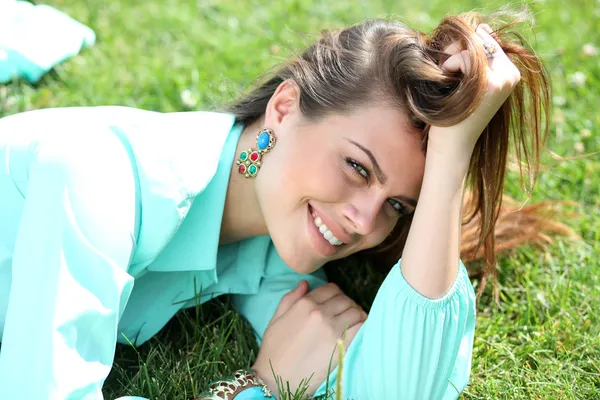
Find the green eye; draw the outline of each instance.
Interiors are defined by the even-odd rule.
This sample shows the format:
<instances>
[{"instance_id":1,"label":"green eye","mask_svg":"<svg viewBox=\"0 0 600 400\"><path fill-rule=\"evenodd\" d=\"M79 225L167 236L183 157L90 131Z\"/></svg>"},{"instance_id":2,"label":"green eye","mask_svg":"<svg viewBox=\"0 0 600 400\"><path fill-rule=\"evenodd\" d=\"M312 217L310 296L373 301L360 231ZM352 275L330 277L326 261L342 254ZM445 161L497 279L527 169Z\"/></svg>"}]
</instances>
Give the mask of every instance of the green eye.
<instances>
[{"instance_id":1,"label":"green eye","mask_svg":"<svg viewBox=\"0 0 600 400\"><path fill-rule=\"evenodd\" d=\"M368 180L370 176L369 172L363 165L356 161L352 159L348 158L346 161L355 171L359 175L367 180Z\"/></svg>"},{"instance_id":2,"label":"green eye","mask_svg":"<svg viewBox=\"0 0 600 400\"><path fill-rule=\"evenodd\" d=\"M392 206L399 214L403 215L407 214L406 209L406 207L401 203L393 199L388 199L388 201Z\"/></svg>"}]
</instances>

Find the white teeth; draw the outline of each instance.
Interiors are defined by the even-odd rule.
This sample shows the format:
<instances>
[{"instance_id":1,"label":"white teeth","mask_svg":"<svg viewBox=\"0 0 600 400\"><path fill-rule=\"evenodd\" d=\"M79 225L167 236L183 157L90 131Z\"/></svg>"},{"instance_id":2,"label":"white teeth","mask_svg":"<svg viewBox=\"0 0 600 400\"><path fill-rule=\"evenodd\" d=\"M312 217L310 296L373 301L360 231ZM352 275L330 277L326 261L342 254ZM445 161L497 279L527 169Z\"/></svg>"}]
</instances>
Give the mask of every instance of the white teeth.
<instances>
[{"instance_id":1,"label":"white teeth","mask_svg":"<svg viewBox=\"0 0 600 400\"><path fill-rule=\"evenodd\" d=\"M320 217L314 217L314 214L313 216L315 225L316 225L320 232L323 236L331 245L338 246L343 244L343 242L336 238L326 225L323 223Z\"/></svg>"}]
</instances>

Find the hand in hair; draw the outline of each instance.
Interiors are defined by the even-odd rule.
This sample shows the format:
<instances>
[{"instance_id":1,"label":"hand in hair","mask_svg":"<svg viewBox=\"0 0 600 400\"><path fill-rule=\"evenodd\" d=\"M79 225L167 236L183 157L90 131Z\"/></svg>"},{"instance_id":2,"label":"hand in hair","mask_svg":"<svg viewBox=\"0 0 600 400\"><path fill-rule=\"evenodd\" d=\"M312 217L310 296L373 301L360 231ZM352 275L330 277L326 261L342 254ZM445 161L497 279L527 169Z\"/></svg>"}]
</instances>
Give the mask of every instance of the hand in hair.
<instances>
[{"instance_id":1,"label":"hand in hair","mask_svg":"<svg viewBox=\"0 0 600 400\"><path fill-rule=\"evenodd\" d=\"M495 284L496 237L495 232L498 215L508 212L501 207L508 155L511 147L521 174L522 185L530 194L535 184L539 167L540 154L549 131L550 83L545 66L515 27L532 21L528 10L512 11L506 10L488 15L471 12L445 17L431 33L421 32L395 21L371 20L337 31L325 31L319 40L301 54L267 75L265 82L229 108L239 122L248 124L259 120L276 89L284 80L291 79L300 87L302 113L309 120L317 120L326 114L351 112L376 98L387 100L408 115L412 128L419 132L430 156L438 150L445 154L445 160L428 158L428 169L432 170L434 163L442 164L436 178L432 178L432 191L441 182L448 183L451 176L463 181L464 163L469 163L466 173L469 193L465 198L464 223L468 225L464 258L482 257L486 261L478 290L484 289L489 275ZM387 270L402 257L406 265L406 243L413 219L407 215L396 227L390 238L365 255L374 266ZM488 60L482 45L484 38L493 43L494 38L500 46L494 60ZM518 213L511 213L511 219L501 219L503 225L510 221L512 232L523 232ZM433 219L424 232L440 231L442 219ZM434 249L427 246L433 238L424 233L421 248L434 255ZM519 243L527 241L540 231L536 227L526 236L521 235ZM506 248L504 239L500 238L499 249ZM492 34L490 28L482 23L488 23L496 29ZM439 213L451 211L447 208Z\"/></svg>"},{"instance_id":2,"label":"hand in hair","mask_svg":"<svg viewBox=\"0 0 600 400\"><path fill-rule=\"evenodd\" d=\"M477 27L476 32L473 36L473 42L481 44L481 49L477 49L479 53L483 53L483 44L493 45L497 50L494 56L487 58L487 65L478 68L487 80L487 89L479 105L473 113L461 122L451 127L432 127L429 134L429 139L436 141L440 140L445 141L444 146L461 146L471 154L475 144L486 127L507 99L521 79L520 71L504 52L499 44L492 36L493 32L489 25L482 24ZM483 62L482 57L472 57L471 51L462 49L460 42L453 42L444 52L451 55L442 65L443 70L453 73L461 73L466 76L470 75L474 66L472 60L476 62Z\"/></svg>"},{"instance_id":3,"label":"hand in hair","mask_svg":"<svg viewBox=\"0 0 600 400\"><path fill-rule=\"evenodd\" d=\"M456 41L445 49L452 55L441 65L443 69L451 73L462 73L467 80L476 72L484 74L485 79L477 78L487 86L479 104L466 118L450 127L431 126L429 133L426 161L425 173L419 201L407 239L401 267L406 280L418 291L425 296L432 298L441 298L449 289L457 277L460 251L462 200L466 178L473 152L480 136L508 98L520 80L521 76L519 70L504 53L500 46L492 36L490 27L482 24L478 26L472 40L467 41L468 50L462 50L462 46ZM483 49L483 43L493 44L497 50L494 58L487 58Z\"/></svg>"}]
</instances>

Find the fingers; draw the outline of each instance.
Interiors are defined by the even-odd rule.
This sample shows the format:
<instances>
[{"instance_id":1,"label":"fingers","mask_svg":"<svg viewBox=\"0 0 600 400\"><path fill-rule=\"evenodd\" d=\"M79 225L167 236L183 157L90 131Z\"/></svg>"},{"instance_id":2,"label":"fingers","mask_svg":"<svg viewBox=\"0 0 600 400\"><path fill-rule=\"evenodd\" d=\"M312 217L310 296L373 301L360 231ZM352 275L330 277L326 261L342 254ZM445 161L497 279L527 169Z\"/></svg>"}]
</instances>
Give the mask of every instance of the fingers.
<instances>
[{"instance_id":1,"label":"fingers","mask_svg":"<svg viewBox=\"0 0 600 400\"><path fill-rule=\"evenodd\" d=\"M493 45L497 49L493 57L488 58L488 65L491 71L494 71L499 78L498 86L503 86L506 82L512 87L520 81L520 71L506 54L498 42L493 35L494 33L490 26L486 24L480 24L477 29L476 32L483 42Z\"/></svg>"},{"instance_id":2,"label":"fingers","mask_svg":"<svg viewBox=\"0 0 600 400\"><path fill-rule=\"evenodd\" d=\"M309 286L307 281L303 280L298 285L296 288L284 295L278 306L274 315L271 321L272 322L274 321L290 310L297 301L307 294Z\"/></svg>"},{"instance_id":3,"label":"fingers","mask_svg":"<svg viewBox=\"0 0 600 400\"><path fill-rule=\"evenodd\" d=\"M495 39L492 35L493 31L489 25L485 24L481 24L476 28L476 33L478 37L481 41L483 46L483 43L487 43L493 45L496 49L493 57L489 57L488 60L490 63L490 68L493 64L495 59L502 58L506 58L506 56L502 49L500 45Z\"/></svg>"},{"instance_id":4,"label":"fingers","mask_svg":"<svg viewBox=\"0 0 600 400\"><path fill-rule=\"evenodd\" d=\"M366 313L363 311L356 308L349 308L336 317L334 322L336 330L339 332L344 332L348 328L352 327L357 324L362 323L366 320Z\"/></svg>"},{"instance_id":5,"label":"fingers","mask_svg":"<svg viewBox=\"0 0 600 400\"><path fill-rule=\"evenodd\" d=\"M439 62L439 66L443 66L446 61L453 55L460 52L462 48L461 44L457 41L452 43L443 50L443 55L441 55Z\"/></svg>"},{"instance_id":6,"label":"fingers","mask_svg":"<svg viewBox=\"0 0 600 400\"><path fill-rule=\"evenodd\" d=\"M327 302L321 304L324 313L329 316L337 316L341 314L345 311L350 308L355 308L359 310L364 313L361 307L357 305L354 301L347 296L342 293L340 293L327 301Z\"/></svg>"},{"instance_id":7,"label":"fingers","mask_svg":"<svg viewBox=\"0 0 600 400\"><path fill-rule=\"evenodd\" d=\"M445 70L452 73L459 72L466 74L470 72L471 64L471 57L469 51L464 49L463 44L459 41L454 41L442 51L448 56L441 59L440 62L441 67ZM476 34L471 36L473 39L483 45L483 39Z\"/></svg>"},{"instance_id":8,"label":"fingers","mask_svg":"<svg viewBox=\"0 0 600 400\"><path fill-rule=\"evenodd\" d=\"M344 345L345 349L347 349L354 339L361 327L363 326L364 322L359 322L361 323L356 324L345 331L345 335L343 335Z\"/></svg>"},{"instance_id":9,"label":"fingers","mask_svg":"<svg viewBox=\"0 0 600 400\"><path fill-rule=\"evenodd\" d=\"M443 62L442 67L445 70L452 73L461 72L466 75L470 72L471 64L471 54L466 50L460 50L461 46L459 42L454 42L446 48L444 52L451 55ZM508 63L512 63L502 49L500 45L492 35L494 32L490 26L486 24L480 24L476 29L476 34L473 38L478 41L482 47L485 42L492 45L497 49L493 57L488 57L488 65L492 70L495 65L503 66Z\"/></svg>"},{"instance_id":10,"label":"fingers","mask_svg":"<svg viewBox=\"0 0 600 400\"><path fill-rule=\"evenodd\" d=\"M344 330L340 336L340 338L343 342L344 350L344 354L348 348L353 341L360 330L364 324L362 321ZM338 348L336 345L335 348L333 358L333 364L332 362L333 367L337 367L338 363L339 355Z\"/></svg>"},{"instance_id":11,"label":"fingers","mask_svg":"<svg viewBox=\"0 0 600 400\"><path fill-rule=\"evenodd\" d=\"M462 50L462 45L457 41L456 41L452 43L444 49L444 53L448 54L450 56L455 54Z\"/></svg>"},{"instance_id":12,"label":"fingers","mask_svg":"<svg viewBox=\"0 0 600 400\"><path fill-rule=\"evenodd\" d=\"M462 72L463 74L467 74L470 72L471 64L471 60L469 51L463 50L453 55L444 62L441 68L452 73L458 72Z\"/></svg>"},{"instance_id":13,"label":"fingers","mask_svg":"<svg viewBox=\"0 0 600 400\"><path fill-rule=\"evenodd\" d=\"M336 285L332 283L329 283L325 285L311 291L307 296L317 304L321 304L340 294L344 294L343 293L340 288Z\"/></svg>"},{"instance_id":14,"label":"fingers","mask_svg":"<svg viewBox=\"0 0 600 400\"><path fill-rule=\"evenodd\" d=\"M493 30L488 24L483 23L478 25L477 29L481 29L488 33L488 34L492 35L494 31Z\"/></svg>"},{"instance_id":15,"label":"fingers","mask_svg":"<svg viewBox=\"0 0 600 400\"><path fill-rule=\"evenodd\" d=\"M351 328L358 324L362 324L368 316L366 312L351 299L343 293L339 287L333 283L329 283L312 291L305 295L303 301L307 301L313 305L307 307L313 315L317 315L319 321L326 321L341 337L343 332L348 328ZM276 314L283 314L288 310L296 303L300 300L299 297L294 290L286 296Z\"/></svg>"}]
</instances>

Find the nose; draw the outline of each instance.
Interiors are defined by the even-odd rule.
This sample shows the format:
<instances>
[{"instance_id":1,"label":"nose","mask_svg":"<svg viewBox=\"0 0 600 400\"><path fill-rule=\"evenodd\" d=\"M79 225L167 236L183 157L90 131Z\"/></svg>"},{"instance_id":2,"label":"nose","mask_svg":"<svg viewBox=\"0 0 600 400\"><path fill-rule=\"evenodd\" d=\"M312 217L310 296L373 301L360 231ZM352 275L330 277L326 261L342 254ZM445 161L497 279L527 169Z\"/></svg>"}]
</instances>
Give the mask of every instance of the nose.
<instances>
[{"instance_id":1,"label":"nose","mask_svg":"<svg viewBox=\"0 0 600 400\"><path fill-rule=\"evenodd\" d=\"M350 226L350 230L355 233L359 234L363 236L367 235L374 231L376 224L377 216L381 207L381 202L371 196L366 196L354 199L354 201L346 204L343 210L344 216Z\"/></svg>"}]
</instances>

